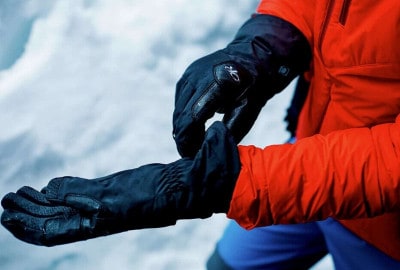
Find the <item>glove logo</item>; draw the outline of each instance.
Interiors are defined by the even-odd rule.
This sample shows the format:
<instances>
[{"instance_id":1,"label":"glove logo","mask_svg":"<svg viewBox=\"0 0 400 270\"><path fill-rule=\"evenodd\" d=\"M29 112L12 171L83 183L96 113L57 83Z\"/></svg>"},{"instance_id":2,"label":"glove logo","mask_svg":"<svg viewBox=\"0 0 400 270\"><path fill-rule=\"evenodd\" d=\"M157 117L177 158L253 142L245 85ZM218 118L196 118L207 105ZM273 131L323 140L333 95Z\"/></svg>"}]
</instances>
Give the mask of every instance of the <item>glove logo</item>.
<instances>
[{"instance_id":1,"label":"glove logo","mask_svg":"<svg viewBox=\"0 0 400 270\"><path fill-rule=\"evenodd\" d=\"M231 77L235 82L240 83L240 78L238 72L237 68L236 70L232 65L225 65L224 67L227 72L228 72Z\"/></svg>"}]
</instances>

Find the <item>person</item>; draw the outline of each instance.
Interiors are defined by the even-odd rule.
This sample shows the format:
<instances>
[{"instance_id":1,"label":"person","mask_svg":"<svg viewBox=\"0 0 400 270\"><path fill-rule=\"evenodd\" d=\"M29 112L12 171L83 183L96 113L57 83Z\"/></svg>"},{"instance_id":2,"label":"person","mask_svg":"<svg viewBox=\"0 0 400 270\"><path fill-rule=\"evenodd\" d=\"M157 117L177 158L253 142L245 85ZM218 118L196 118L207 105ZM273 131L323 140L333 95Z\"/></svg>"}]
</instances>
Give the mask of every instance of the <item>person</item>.
<instances>
[{"instance_id":1,"label":"person","mask_svg":"<svg viewBox=\"0 0 400 270\"><path fill-rule=\"evenodd\" d=\"M269 227L258 227L251 230L246 230L242 228L234 221L230 221L225 229L214 250L208 259L206 265L208 270L254 269L271 269L273 264L278 265L282 269L284 264L293 269L299 269L301 264L306 269L327 254L327 250L325 241L321 232L312 225L281 226ZM299 114L307 96L309 86L309 82L306 75L301 74L298 78L295 86L293 95L284 119L289 137L286 142L293 143L296 141L296 131ZM307 251L297 258L299 259L284 257L280 254L281 258L277 259L271 251L279 249L278 245L288 247L287 243L287 239L280 239L280 235L289 235L289 231L292 231L290 245L291 251L299 253L302 250ZM305 250L304 243L309 243L311 238L314 244L312 249L309 244ZM293 232L298 230L298 237L294 237ZM293 256L286 249L286 255Z\"/></svg>"},{"instance_id":2,"label":"person","mask_svg":"<svg viewBox=\"0 0 400 270\"><path fill-rule=\"evenodd\" d=\"M224 213L245 229L271 225L271 230L278 224L286 224L295 230L299 226L317 226L315 221L322 221L335 237L330 238L348 247L334 263L338 269L359 269L368 264L369 269L400 269L400 156L400 53L398 49L400 1L329 1L261 0L256 13L238 31L233 41L224 48L199 59L191 64L177 83L173 121L173 135L182 158L168 164L151 164L91 180L75 177L54 178L41 192L27 186L8 194L2 200L2 224L19 239L37 245L53 246L136 229L173 225L179 219L207 218L214 213ZM309 92L300 114L296 134L298 140L293 144L271 145L262 149L254 146L237 145L251 128L264 104L277 93L281 91L297 76L308 70L311 75ZM270 267L273 269L288 269L288 264L295 255L280 244L277 257L286 258ZM225 114L221 122L217 121L205 130L205 122L217 112ZM334 242L324 238L330 253L340 252ZM297 257L298 269L308 267L309 259ZM281 237L292 248L289 231ZM264 243L269 247L275 244Z\"/></svg>"}]
</instances>

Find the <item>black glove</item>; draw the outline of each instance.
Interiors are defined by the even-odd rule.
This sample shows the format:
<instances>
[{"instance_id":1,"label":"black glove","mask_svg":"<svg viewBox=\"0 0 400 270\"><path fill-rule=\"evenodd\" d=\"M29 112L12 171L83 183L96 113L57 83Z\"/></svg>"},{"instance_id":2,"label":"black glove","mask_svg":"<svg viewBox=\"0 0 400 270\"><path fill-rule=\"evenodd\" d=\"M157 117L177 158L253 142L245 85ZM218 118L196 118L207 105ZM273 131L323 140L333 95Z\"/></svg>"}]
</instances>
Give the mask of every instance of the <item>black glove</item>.
<instances>
[{"instance_id":1,"label":"black glove","mask_svg":"<svg viewBox=\"0 0 400 270\"><path fill-rule=\"evenodd\" d=\"M200 147L204 137L204 123L217 112L224 114L223 122L228 126L237 143L248 133L265 103L275 94L282 90L299 74L307 69L310 61L310 48L306 39L293 25L276 17L265 15L255 15L242 26L233 41L225 48L202 58L191 64L177 83L175 101L175 110L173 116L173 133L179 153L183 156L189 157L194 156Z\"/></svg>"},{"instance_id":2,"label":"black glove","mask_svg":"<svg viewBox=\"0 0 400 270\"><path fill-rule=\"evenodd\" d=\"M150 164L134 169L120 172L101 178L91 180L75 177L63 177L54 179L40 192L28 187L23 187L15 193L8 193L1 202L5 210L1 217L1 223L19 239L32 244L50 246L68 243L135 229L161 227L175 224L178 219L206 218L215 213L227 212L240 167L240 163L236 145L229 132L221 122L216 122L207 131L205 140L200 150L194 159L184 158L169 164Z\"/></svg>"}]
</instances>

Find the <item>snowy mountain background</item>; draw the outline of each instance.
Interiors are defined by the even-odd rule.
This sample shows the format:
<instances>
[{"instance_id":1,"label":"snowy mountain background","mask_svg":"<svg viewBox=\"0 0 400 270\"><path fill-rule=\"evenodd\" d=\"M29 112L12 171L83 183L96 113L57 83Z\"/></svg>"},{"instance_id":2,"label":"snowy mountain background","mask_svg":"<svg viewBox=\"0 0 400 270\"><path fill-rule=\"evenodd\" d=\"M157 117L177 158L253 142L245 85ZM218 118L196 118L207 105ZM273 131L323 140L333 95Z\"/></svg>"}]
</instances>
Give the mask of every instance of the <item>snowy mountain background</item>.
<instances>
[{"instance_id":1,"label":"snowy mountain background","mask_svg":"<svg viewBox=\"0 0 400 270\"><path fill-rule=\"evenodd\" d=\"M191 1L175 0L163 1L127 0L0 0L0 197L26 184L39 189L56 176L70 175L92 178L154 162L167 163L179 159L171 134L175 83L188 65L197 58L223 47L230 41L238 28L255 10L258 0L197 0ZM181 221L174 227L134 231L73 244L50 248L32 246L17 240L0 226L0 269L62 270L67 269L177 269L204 269L204 265L227 221L224 215L216 215L206 220ZM285 141L288 137L282 120L292 93L292 86L266 105L256 125L242 143L262 146ZM314 269L331 269L330 257L318 265Z\"/></svg>"}]
</instances>

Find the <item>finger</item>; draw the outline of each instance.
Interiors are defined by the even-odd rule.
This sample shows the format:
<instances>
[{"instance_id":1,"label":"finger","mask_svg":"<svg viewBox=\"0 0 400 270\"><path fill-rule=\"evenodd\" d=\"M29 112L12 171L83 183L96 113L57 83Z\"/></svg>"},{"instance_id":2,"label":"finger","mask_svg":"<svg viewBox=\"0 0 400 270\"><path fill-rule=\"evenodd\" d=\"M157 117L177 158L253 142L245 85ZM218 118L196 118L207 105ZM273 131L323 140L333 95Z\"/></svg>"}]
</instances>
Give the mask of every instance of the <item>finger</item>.
<instances>
[{"instance_id":1,"label":"finger","mask_svg":"<svg viewBox=\"0 0 400 270\"><path fill-rule=\"evenodd\" d=\"M175 113L179 114L186 110L189 103L196 91L195 87L191 85L188 81L188 80L187 76L183 76L178 82L176 86L175 99Z\"/></svg>"},{"instance_id":2,"label":"finger","mask_svg":"<svg viewBox=\"0 0 400 270\"><path fill-rule=\"evenodd\" d=\"M59 216L55 218L47 219L44 225L44 232L43 245L51 246L70 243L87 239L92 237L93 226L89 226L91 230L83 231L81 226L84 224L90 223L90 219L86 218L82 218L78 213L69 217Z\"/></svg>"},{"instance_id":3,"label":"finger","mask_svg":"<svg viewBox=\"0 0 400 270\"><path fill-rule=\"evenodd\" d=\"M209 95L200 96L193 96L197 92L190 83L186 82L178 83L176 98L175 109L173 115L173 137L176 143L178 151L182 157L193 157L199 149L204 138L205 128L205 123L209 117L210 117L215 113L209 105Z\"/></svg>"},{"instance_id":4,"label":"finger","mask_svg":"<svg viewBox=\"0 0 400 270\"><path fill-rule=\"evenodd\" d=\"M47 206L41 205L31 201L17 194L13 193L8 193L2 200L2 204L3 208L20 212L28 214L37 217L50 217L58 215L63 215L67 216L72 214L76 211L69 207L53 205Z\"/></svg>"},{"instance_id":5,"label":"finger","mask_svg":"<svg viewBox=\"0 0 400 270\"><path fill-rule=\"evenodd\" d=\"M247 99L242 99L237 103L235 107L225 113L222 121L227 127L230 131L236 142L239 143L245 136L250 130L254 124L262 108L262 105L249 103Z\"/></svg>"},{"instance_id":6,"label":"finger","mask_svg":"<svg viewBox=\"0 0 400 270\"><path fill-rule=\"evenodd\" d=\"M71 207L76 210L91 215L97 213L101 210L102 206L101 201L98 196L104 192L107 187L101 184L101 181L92 181L84 178L65 176L67 177L60 177L52 179L48 184L46 188L46 198L51 202L57 205L61 203L66 206Z\"/></svg>"},{"instance_id":7,"label":"finger","mask_svg":"<svg viewBox=\"0 0 400 270\"><path fill-rule=\"evenodd\" d=\"M1 217L1 224L8 230L17 238L21 240L32 244L41 245L43 241L44 237L44 225L45 219L40 218L36 218L21 212L6 209L3 213Z\"/></svg>"},{"instance_id":8,"label":"finger","mask_svg":"<svg viewBox=\"0 0 400 270\"><path fill-rule=\"evenodd\" d=\"M194 123L190 123L185 126L177 127L174 128L174 132L173 136L176 143L179 154L183 157L194 157L197 152L200 148L203 141L205 132L205 128L204 124L202 125L197 125Z\"/></svg>"},{"instance_id":9,"label":"finger","mask_svg":"<svg viewBox=\"0 0 400 270\"><path fill-rule=\"evenodd\" d=\"M88 236L84 236L81 231L80 228L82 220L78 214L69 217L59 216L51 218L35 217L27 214L12 210L5 210L1 217L1 224L17 238L25 242L37 245L46 246L51 246L69 243L81 240L88 238Z\"/></svg>"},{"instance_id":10,"label":"finger","mask_svg":"<svg viewBox=\"0 0 400 270\"><path fill-rule=\"evenodd\" d=\"M51 204L46 198L45 194L34 189L28 186L23 186L25 187L20 188L16 193L22 197L26 198L26 199L36 203L40 205L51 205Z\"/></svg>"},{"instance_id":11,"label":"finger","mask_svg":"<svg viewBox=\"0 0 400 270\"><path fill-rule=\"evenodd\" d=\"M221 90L219 85L215 81L203 90L201 95L193 96L189 98L184 94L188 92L190 93L196 91L192 89L190 84L186 84L187 89L182 91L182 97L177 97L178 101L173 115L174 133L174 138L176 142L179 154L184 157L193 157L197 152L199 150L204 139L206 121L212 117L217 111L221 110L222 104ZM181 100L188 102L184 104Z\"/></svg>"}]
</instances>

